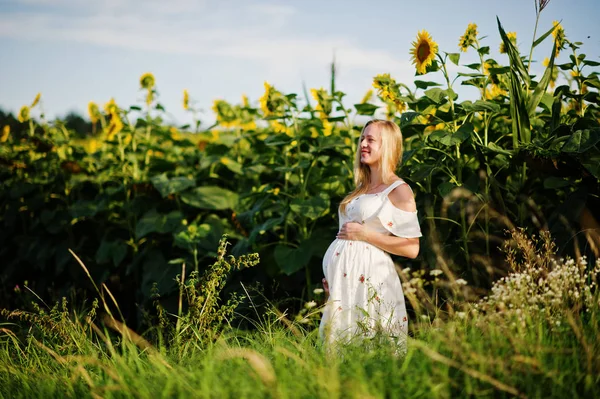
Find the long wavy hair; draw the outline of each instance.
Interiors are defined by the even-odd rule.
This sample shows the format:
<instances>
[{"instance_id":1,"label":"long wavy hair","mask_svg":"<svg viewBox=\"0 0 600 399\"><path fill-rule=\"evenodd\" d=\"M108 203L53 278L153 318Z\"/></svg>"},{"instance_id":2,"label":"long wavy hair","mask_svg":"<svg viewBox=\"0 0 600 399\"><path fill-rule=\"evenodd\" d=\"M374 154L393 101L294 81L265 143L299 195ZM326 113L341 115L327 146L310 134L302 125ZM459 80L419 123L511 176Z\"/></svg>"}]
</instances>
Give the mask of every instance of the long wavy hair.
<instances>
[{"instance_id":1,"label":"long wavy hair","mask_svg":"<svg viewBox=\"0 0 600 399\"><path fill-rule=\"evenodd\" d=\"M402 135L399 127L396 123L386 120L374 119L367 122L363 128L360 136L354 162L354 173L355 189L346 196L340 204L341 212L345 213L347 204L359 195L364 194L368 191L371 178L371 171L368 165L361 163L361 155L360 146L361 140L367 128L372 125L379 127L381 135L381 149L382 153L380 161L381 165L380 170L381 176L379 176L381 180L384 184L391 184L393 176L402 159L403 145Z\"/></svg>"}]
</instances>

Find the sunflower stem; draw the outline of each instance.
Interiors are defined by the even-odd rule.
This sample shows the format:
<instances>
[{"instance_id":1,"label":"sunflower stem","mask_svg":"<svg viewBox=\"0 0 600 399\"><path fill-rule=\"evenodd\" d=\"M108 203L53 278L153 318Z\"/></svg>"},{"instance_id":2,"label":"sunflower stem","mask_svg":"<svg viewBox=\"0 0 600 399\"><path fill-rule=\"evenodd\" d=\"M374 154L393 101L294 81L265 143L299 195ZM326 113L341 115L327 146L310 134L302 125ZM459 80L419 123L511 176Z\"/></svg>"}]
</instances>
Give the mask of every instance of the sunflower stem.
<instances>
[{"instance_id":1,"label":"sunflower stem","mask_svg":"<svg viewBox=\"0 0 600 399\"><path fill-rule=\"evenodd\" d=\"M532 43L530 50L528 64L527 69L528 73L529 73L532 61L532 56L534 45L536 38L537 30L539 21L540 13L541 15L541 10L537 8L537 3L535 3L536 5L536 20L533 34Z\"/></svg>"}]
</instances>

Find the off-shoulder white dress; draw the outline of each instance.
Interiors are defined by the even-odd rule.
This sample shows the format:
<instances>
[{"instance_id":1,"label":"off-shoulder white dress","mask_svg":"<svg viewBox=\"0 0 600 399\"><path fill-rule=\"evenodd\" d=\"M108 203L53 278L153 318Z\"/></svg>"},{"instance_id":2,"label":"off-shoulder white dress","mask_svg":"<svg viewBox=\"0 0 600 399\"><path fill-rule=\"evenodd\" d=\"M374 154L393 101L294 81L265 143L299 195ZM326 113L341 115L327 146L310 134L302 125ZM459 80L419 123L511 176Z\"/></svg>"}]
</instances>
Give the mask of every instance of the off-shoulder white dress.
<instances>
[{"instance_id":1,"label":"off-shoulder white dress","mask_svg":"<svg viewBox=\"0 0 600 399\"><path fill-rule=\"evenodd\" d=\"M390 254L366 242L335 239L329 247L323 259L323 271L329 285L330 297L325 306L319 330L321 337L327 342L340 341L347 342L355 338L373 337L378 333L382 333L402 345L406 342L408 320L402 286ZM398 180L381 193L360 195L347 205L345 214L338 212L340 229L345 222L361 222L370 229L383 233L407 238L422 237L416 211L410 212L396 208L391 202L388 196L391 191L405 182Z\"/></svg>"}]
</instances>

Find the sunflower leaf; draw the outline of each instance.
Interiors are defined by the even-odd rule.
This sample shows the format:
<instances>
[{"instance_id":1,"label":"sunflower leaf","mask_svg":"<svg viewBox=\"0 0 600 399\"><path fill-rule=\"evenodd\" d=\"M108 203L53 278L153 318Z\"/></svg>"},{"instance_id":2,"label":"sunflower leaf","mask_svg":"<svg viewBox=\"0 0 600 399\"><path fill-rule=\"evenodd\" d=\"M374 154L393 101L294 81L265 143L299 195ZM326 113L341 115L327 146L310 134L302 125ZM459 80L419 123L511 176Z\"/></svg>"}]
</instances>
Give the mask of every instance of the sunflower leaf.
<instances>
[{"instance_id":1,"label":"sunflower leaf","mask_svg":"<svg viewBox=\"0 0 600 399\"><path fill-rule=\"evenodd\" d=\"M438 88L433 88L428 90L424 93L426 97L427 97L433 101L437 104L439 104L447 95L446 91L442 89Z\"/></svg>"},{"instance_id":2,"label":"sunflower leaf","mask_svg":"<svg viewBox=\"0 0 600 399\"><path fill-rule=\"evenodd\" d=\"M481 66L481 64L479 63L472 63L474 64L469 64L463 65L466 67L475 70L479 70Z\"/></svg>"},{"instance_id":3,"label":"sunflower leaf","mask_svg":"<svg viewBox=\"0 0 600 399\"><path fill-rule=\"evenodd\" d=\"M530 78L521 58L518 50L513 43L508 37L501 24L498 17L497 20L499 31L507 52L512 70L516 71L527 87L531 86Z\"/></svg>"},{"instance_id":4,"label":"sunflower leaf","mask_svg":"<svg viewBox=\"0 0 600 399\"><path fill-rule=\"evenodd\" d=\"M359 115L363 115L372 116L374 113L379 107L375 105L367 103L364 103L360 104L354 104L355 109L356 108L358 116Z\"/></svg>"},{"instance_id":5,"label":"sunflower leaf","mask_svg":"<svg viewBox=\"0 0 600 399\"><path fill-rule=\"evenodd\" d=\"M441 86L441 84L434 82L430 81L426 81L416 80L414 82L416 87L424 90L430 87L439 86Z\"/></svg>"},{"instance_id":6,"label":"sunflower leaf","mask_svg":"<svg viewBox=\"0 0 600 399\"><path fill-rule=\"evenodd\" d=\"M489 46L485 46L478 49L478 53L483 56L484 55L489 55L490 51L490 50Z\"/></svg>"},{"instance_id":7,"label":"sunflower leaf","mask_svg":"<svg viewBox=\"0 0 600 399\"><path fill-rule=\"evenodd\" d=\"M582 153L586 151L591 148L599 142L600 142L600 128L589 129L579 130L573 133L571 136L561 149L562 152L578 153Z\"/></svg>"},{"instance_id":8,"label":"sunflower leaf","mask_svg":"<svg viewBox=\"0 0 600 399\"><path fill-rule=\"evenodd\" d=\"M541 36L533 43L532 48L534 48L536 47L541 43L554 31L556 27L553 25L550 29Z\"/></svg>"},{"instance_id":9,"label":"sunflower leaf","mask_svg":"<svg viewBox=\"0 0 600 399\"><path fill-rule=\"evenodd\" d=\"M460 57L460 53L448 53L448 56L451 62L458 66L459 65Z\"/></svg>"},{"instance_id":10,"label":"sunflower leaf","mask_svg":"<svg viewBox=\"0 0 600 399\"><path fill-rule=\"evenodd\" d=\"M533 93L527 100L527 108L529 117L533 117L535 115L536 109L546 91L551 79L553 71L557 43L555 41L549 63L541 79L537 85Z\"/></svg>"}]
</instances>

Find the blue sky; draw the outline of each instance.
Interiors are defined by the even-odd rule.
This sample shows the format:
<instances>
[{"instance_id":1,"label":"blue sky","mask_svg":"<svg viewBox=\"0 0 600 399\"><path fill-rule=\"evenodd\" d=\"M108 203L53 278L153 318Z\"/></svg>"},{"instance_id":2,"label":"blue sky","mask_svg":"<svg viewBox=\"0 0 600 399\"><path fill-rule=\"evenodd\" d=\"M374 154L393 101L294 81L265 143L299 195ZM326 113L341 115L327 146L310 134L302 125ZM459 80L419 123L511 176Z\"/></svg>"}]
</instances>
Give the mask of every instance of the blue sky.
<instances>
[{"instance_id":1,"label":"blue sky","mask_svg":"<svg viewBox=\"0 0 600 399\"><path fill-rule=\"evenodd\" d=\"M15 112L24 104L29 104L38 92L42 92L43 108L48 118L62 116L72 110L85 114L88 101L94 101L102 105L112 97L123 107L143 102L144 95L139 89L139 76L145 72L152 72L156 78L160 99L174 123L188 123L192 117L181 109L182 91L188 89L192 98L203 111L200 115L205 127L215 119L210 109L214 98L238 103L244 93L256 104L263 91L263 82L268 81L281 91L301 93L303 82L308 87L328 87L330 64L335 54L338 70L337 87L348 94L345 103L349 106L360 99L370 87L374 75L388 72L398 81L411 85L415 74L408 52L419 30L428 30L443 52L458 52L458 40L470 22L478 24L480 36L488 36L481 43L491 47L493 57L503 64L507 62L505 56L498 54L499 37L496 21L498 15L506 31L516 31L521 52L529 52L535 20L534 0L476 1L472 0L388 1L320 0L286 1L264 0L251 1L231 0L98 0L91 2L80 0L0 0L0 108ZM570 41L584 41L583 49L589 59L600 60L600 0L552 0L540 16L539 34L550 28L553 20L561 20ZM534 52L534 59L540 61L550 53L550 40ZM458 92L463 99L476 95L473 88L459 87ZM476 56L472 50L462 55L461 63L475 62ZM442 80L440 73L427 75L425 80ZM566 61L566 51L559 60ZM462 69L454 66L452 74Z\"/></svg>"}]
</instances>

